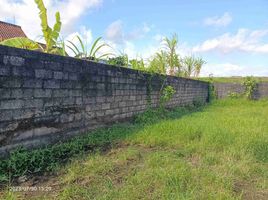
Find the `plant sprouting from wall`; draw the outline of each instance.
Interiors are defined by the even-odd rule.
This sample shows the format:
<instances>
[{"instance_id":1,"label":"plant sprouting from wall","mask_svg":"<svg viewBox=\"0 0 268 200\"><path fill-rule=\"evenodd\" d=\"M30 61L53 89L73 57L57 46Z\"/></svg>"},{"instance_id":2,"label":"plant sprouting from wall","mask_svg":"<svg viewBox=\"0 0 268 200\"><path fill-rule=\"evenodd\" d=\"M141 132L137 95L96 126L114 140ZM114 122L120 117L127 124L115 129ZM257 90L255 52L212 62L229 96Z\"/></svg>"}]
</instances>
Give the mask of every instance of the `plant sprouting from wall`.
<instances>
[{"instance_id":1,"label":"plant sprouting from wall","mask_svg":"<svg viewBox=\"0 0 268 200\"><path fill-rule=\"evenodd\" d=\"M167 86L161 91L160 102L160 108L164 108L164 106L165 106L167 102L169 102L174 95L176 91L175 90L172 86L169 85Z\"/></svg>"}]
</instances>

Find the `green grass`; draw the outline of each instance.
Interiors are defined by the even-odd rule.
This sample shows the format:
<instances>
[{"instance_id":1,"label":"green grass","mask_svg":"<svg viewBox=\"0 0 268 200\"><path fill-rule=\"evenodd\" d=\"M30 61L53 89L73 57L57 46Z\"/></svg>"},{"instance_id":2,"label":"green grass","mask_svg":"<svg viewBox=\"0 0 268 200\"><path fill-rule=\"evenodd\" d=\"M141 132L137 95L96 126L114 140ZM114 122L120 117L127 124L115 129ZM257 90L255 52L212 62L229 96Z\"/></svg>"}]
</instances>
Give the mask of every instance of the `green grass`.
<instances>
[{"instance_id":1,"label":"green grass","mask_svg":"<svg viewBox=\"0 0 268 200\"><path fill-rule=\"evenodd\" d=\"M212 78L213 82L218 83L243 83L243 82L245 78L246 77L214 77ZM254 77L254 79L258 82L268 82L268 77ZM205 81L209 81L212 79L208 77L201 77L197 79L199 79L200 80Z\"/></svg>"},{"instance_id":2,"label":"green grass","mask_svg":"<svg viewBox=\"0 0 268 200\"><path fill-rule=\"evenodd\" d=\"M102 141L109 141L111 148L104 151L98 151L72 159L67 165L60 167L58 176L54 182L58 185L53 192L39 195L28 199L128 199L205 199L268 199L268 125L267 121L268 111L268 100L250 101L239 99L217 100L204 108L198 109L181 108L170 112L164 112L152 111L138 117L135 123L129 124L122 124L101 132L96 132L93 138L102 138Z\"/></svg>"}]
</instances>

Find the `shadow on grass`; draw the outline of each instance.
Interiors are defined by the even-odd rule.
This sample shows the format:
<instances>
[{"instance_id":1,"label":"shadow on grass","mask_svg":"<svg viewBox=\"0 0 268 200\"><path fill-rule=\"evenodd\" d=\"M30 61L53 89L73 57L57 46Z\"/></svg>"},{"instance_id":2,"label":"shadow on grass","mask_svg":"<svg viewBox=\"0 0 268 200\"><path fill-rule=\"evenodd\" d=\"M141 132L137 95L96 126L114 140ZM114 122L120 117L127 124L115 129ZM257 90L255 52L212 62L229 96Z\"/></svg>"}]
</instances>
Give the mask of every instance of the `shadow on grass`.
<instances>
[{"instance_id":1,"label":"shadow on grass","mask_svg":"<svg viewBox=\"0 0 268 200\"><path fill-rule=\"evenodd\" d=\"M8 185L18 184L18 177L27 176L39 176L47 172L54 172L73 158L82 158L89 153L100 152L105 152L110 150L114 146L125 139L130 135L134 134L146 127L146 126L155 124L162 120L168 120L177 119L195 112L199 112L203 110L204 106L198 107L189 106L185 107L180 107L173 109L165 110L167 109L151 109L134 117L130 122L120 123L114 125L108 128L101 128L89 133L74 138L68 141L48 146L47 147L34 150L27 150L23 148L19 148L11 153L9 157L4 160L1 160L0 167L0 189Z\"/></svg>"}]
</instances>

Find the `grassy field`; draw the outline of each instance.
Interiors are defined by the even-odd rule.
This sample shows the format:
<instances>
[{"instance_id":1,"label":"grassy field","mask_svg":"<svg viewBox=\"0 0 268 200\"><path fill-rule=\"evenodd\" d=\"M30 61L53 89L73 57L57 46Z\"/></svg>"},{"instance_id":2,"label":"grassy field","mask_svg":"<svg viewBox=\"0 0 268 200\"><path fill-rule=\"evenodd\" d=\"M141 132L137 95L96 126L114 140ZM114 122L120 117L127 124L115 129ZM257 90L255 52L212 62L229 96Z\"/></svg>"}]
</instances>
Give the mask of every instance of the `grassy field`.
<instances>
[{"instance_id":1,"label":"grassy field","mask_svg":"<svg viewBox=\"0 0 268 200\"><path fill-rule=\"evenodd\" d=\"M218 83L243 83L243 82L245 78L246 77L214 77L212 78L213 82ZM254 77L254 79L258 82L268 82L268 77ZM201 77L197 79L205 81L209 81L212 80L208 77Z\"/></svg>"},{"instance_id":2,"label":"grassy field","mask_svg":"<svg viewBox=\"0 0 268 200\"><path fill-rule=\"evenodd\" d=\"M268 199L268 100L252 101L237 100L220 100L194 112L182 108L166 114L164 119L159 120L160 116L156 113L148 113L137 118L136 123L121 124L104 131L96 137L111 141L110 148L97 152L77 157L59 170L57 174L42 182L35 185L40 186L51 186L51 192L16 193L6 193L4 198L14 198L19 194L28 199L108 199L124 199L128 200L135 199L212 199Z\"/></svg>"}]
</instances>

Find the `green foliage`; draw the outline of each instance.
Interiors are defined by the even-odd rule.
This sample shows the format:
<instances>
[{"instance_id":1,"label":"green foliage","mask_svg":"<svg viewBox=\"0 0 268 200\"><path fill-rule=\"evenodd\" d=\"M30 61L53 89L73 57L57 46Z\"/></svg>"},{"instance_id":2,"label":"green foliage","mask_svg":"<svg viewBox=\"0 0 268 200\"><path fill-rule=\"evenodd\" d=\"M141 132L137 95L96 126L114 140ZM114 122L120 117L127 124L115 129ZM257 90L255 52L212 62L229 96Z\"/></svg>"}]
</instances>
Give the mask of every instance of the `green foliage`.
<instances>
[{"instance_id":1,"label":"green foliage","mask_svg":"<svg viewBox=\"0 0 268 200\"><path fill-rule=\"evenodd\" d=\"M122 66L128 67L129 59L127 54L123 54L117 57L109 58L107 62L107 63L111 65Z\"/></svg>"},{"instance_id":2,"label":"green foliage","mask_svg":"<svg viewBox=\"0 0 268 200\"><path fill-rule=\"evenodd\" d=\"M12 178L21 176L27 174L31 174L48 171L53 171L58 168L61 163L65 163L69 158L73 156L90 150L96 147L100 147L106 144L107 141L104 141L103 138L98 138L98 142L94 136L89 135L86 137L79 137L72 140L68 142L59 144L41 149L33 150L34 151L29 151L23 148L20 148L12 152L9 158L1 161L0 165L0 169L2 181L6 179L10 176Z\"/></svg>"},{"instance_id":3,"label":"green foliage","mask_svg":"<svg viewBox=\"0 0 268 200\"><path fill-rule=\"evenodd\" d=\"M136 116L135 117L134 119L135 123L142 124L151 124L155 123L164 117L165 117L166 112L167 112L166 110L154 109L151 108L149 109L143 113Z\"/></svg>"},{"instance_id":4,"label":"green foliage","mask_svg":"<svg viewBox=\"0 0 268 200\"><path fill-rule=\"evenodd\" d=\"M152 60L150 60L148 68L147 72L148 71L153 73L166 74L167 62L167 58L166 51L165 53L162 49L161 51L156 53L153 57Z\"/></svg>"},{"instance_id":5,"label":"green foliage","mask_svg":"<svg viewBox=\"0 0 268 200\"><path fill-rule=\"evenodd\" d=\"M164 119L176 119L184 115L198 110L198 108L196 107L187 106L183 107L179 107L174 109L169 110L162 108L150 108L143 113L139 114L134 117L134 122L137 124L146 125L150 124L154 124Z\"/></svg>"},{"instance_id":6,"label":"green foliage","mask_svg":"<svg viewBox=\"0 0 268 200\"><path fill-rule=\"evenodd\" d=\"M257 87L257 84L256 79L255 81L253 77L246 77L243 83L243 86L245 86L245 94L246 98L250 100L253 99L254 91L255 91Z\"/></svg>"},{"instance_id":7,"label":"green foliage","mask_svg":"<svg viewBox=\"0 0 268 200\"><path fill-rule=\"evenodd\" d=\"M200 74L202 68L205 63L206 65L206 61L199 57L200 58L196 58L195 61L195 62L194 77L198 77Z\"/></svg>"},{"instance_id":8,"label":"green foliage","mask_svg":"<svg viewBox=\"0 0 268 200\"><path fill-rule=\"evenodd\" d=\"M130 64L132 69L144 71L148 71L147 70L145 66L144 61L143 59L138 60L140 59L133 59L129 61Z\"/></svg>"},{"instance_id":9,"label":"green foliage","mask_svg":"<svg viewBox=\"0 0 268 200\"><path fill-rule=\"evenodd\" d=\"M185 58L181 59L179 54L176 51L178 47L178 39L177 34L175 34L170 38L165 37L163 40L164 46L161 50L162 51L158 52L150 59L148 67L148 71L150 71L156 73L173 75L185 77L198 77L200 73L202 67L206 62L201 58L196 58L193 56L186 56Z\"/></svg>"},{"instance_id":10,"label":"green foliage","mask_svg":"<svg viewBox=\"0 0 268 200\"><path fill-rule=\"evenodd\" d=\"M180 72L180 61L179 56L176 51L176 50L178 46L178 38L177 34L174 34L171 38L165 37L163 41L164 42L164 46L166 54L165 53L168 66L170 69L169 75L175 75L175 69L178 69Z\"/></svg>"},{"instance_id":11,"label":"green foliage","mask_svg":"<svg viewBox=\"0 0 268 200\"><path fill-rule=\"evenodd\" d=\"M35 4L36 3L39 10L39 16L41 21L41 25L43 34L43 37L46 43L45 49L43 49L44 52L51 53L55 53L57 50L56 46L57 44L57 40L58 40L61 28L60 12L56 12L55 17L56 21L54 25L53 29L48 25L47 12L47 10L44 5L43 0L35 0ZM42 47L41 45L40 47Z\"/></svg>"},{"instance_id":12,"label":"green foliage","mask_svg":"<svg viewBox=\"0 0 268 200\"><path fill-rule=\"evenodd\" d=\"M198 77L200 73L202 67L206 62L201 58L196 58L193 56L187 56L183 58L182 62L182 66L181 75L188 78L191 77Z\"/></svg>"},{"instance_id":13,"label":"green foliage","mask_svg":"<svg viewBox=\"0 0 268 200\"><path fill-rule=\"evenodd\" d=\"M88 52L88 48L87 43L86 41L83 41L81 37L77 35L75 38L78 40L79 44L80 45L77 45L73 42L72 41L68 41L69 45L66 46L74 53L74 54L76 58L91 60L98 60L113 54L112 53L108 53L100 54L100 50L106 47L110 47L109 45L105 43L101 43L101 41L102 37L97 38L93 43Z\"/></svg>"},{"instance_id":14,"label":"green foliage","mask_svg":"<svg viewBox=\"0 0 268 200\"><path fill-rule=\"evenodd\" d=\"M16 37L1 42L0 44L18 48L21 48L31 50L42 50L43 52L56 54L65 55L66 55L65 51L64 46L58 47L58 40L61 28L60 12L56 12L55 17L56 21L53 27L53 29L48 25L47 14L47 10L44 5L43 0L35 0L35 4L36 3L39 10L39 16L41 21L41 25L44 41L45 39L45 47L42 45L34 41L27 38Z\"/></svg>"},{"instance_id":15,"label":"green foliage","mask_svg":"<svg viewBox=\"0 0 268 200\"><path fill-rule=\"evenodd\" d=\"M160 107L164 107L166 103L168 103L174 95L176 91L173 87L168 85L169 86L167 86L161 91L160 102Z\"/></svg>"},{"instance_id":16,"label":"green foliage","mask_svg":"<svg viewBox=\"0 0 268 200\"><path fill-rule=\"evenodd\" d=\"M15 37L17 38L13 38L5 40L1 42L0 43L2 45L18 48L26 49L31 50L36 50L40 49L38 43L35 42L27 38L19 37Z\"/></svg>"},{"instance_id":17,"label":"green foliage","mask_svg":"<svg viewBox=\"0 0 268 200\"><path fill-rule=\"evenodd\" d=\"M188 78L194 73L195 59L193 56L186 56L183 60L183 67L184 65L183 71L182 73L184 77L188 77Z\"/></svg>"}]
</instances>

